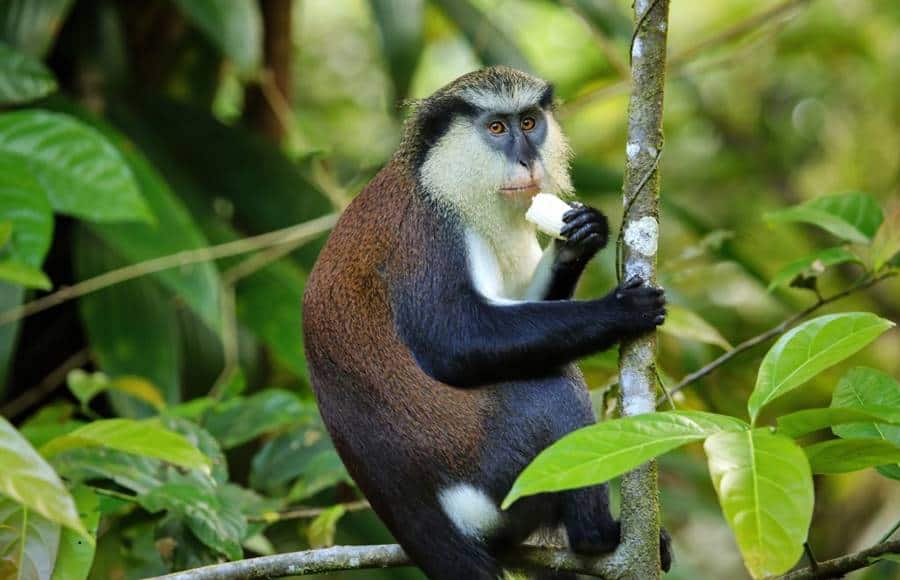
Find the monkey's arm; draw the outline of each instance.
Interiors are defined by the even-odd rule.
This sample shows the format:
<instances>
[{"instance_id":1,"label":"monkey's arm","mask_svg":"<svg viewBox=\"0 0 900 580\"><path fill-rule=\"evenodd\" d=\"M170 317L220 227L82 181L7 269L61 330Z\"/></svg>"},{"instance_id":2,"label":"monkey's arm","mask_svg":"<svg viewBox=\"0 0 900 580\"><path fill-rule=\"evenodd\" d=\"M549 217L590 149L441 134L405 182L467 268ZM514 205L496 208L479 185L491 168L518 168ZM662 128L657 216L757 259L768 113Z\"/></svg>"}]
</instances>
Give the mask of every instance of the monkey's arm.
<instances>
[{"instance_id":1,"label":"monkey's arm","mask_svg":"<svg viewBox=\"0 0 900 580\"><path fill-rule=\"evenodd\" d=\"M486 300L465 280L452 283L438 275L427 284L393 292L395 320L401 336L424 371L441 382L462 387L471 387L505 381L540 377L553 372L566 363L607 348L622 338L644 332L662 323L665 314L663 291L645 285L641 279L630 280L602 299L586 301L560 300L497 304Z\"/></svg>"}]
</instances>

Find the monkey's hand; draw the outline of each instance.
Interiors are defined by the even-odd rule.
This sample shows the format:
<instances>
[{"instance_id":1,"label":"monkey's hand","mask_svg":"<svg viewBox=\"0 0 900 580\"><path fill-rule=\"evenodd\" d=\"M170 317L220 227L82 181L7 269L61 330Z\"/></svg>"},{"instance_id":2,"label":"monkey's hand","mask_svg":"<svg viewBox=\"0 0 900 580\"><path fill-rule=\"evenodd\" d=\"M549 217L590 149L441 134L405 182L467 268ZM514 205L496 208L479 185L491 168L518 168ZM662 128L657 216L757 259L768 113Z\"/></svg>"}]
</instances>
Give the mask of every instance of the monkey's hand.
<instances>
[{"instance_id":1,"label":"monkey's hand","mask_svg":"<svg viewBox=\"0 0 900 580\"><path fill-rule=\"evenodd\" d=\"M632 276L609 294L606 299L610 301L625 332L629 334L637 334L651 330L664 323L666 313L665 306L666 302L663 289L650 286L639 276Z\"/></svg>"},{"instance_id":2,"label":"monkey's hand","mask_svg":"<svg viewBox=\"0 0 900 580\"><path fill-rule=\"evenodd\" d=\"M601 212L589 206L579 204L564 214L562 219L565 224L560 233L566 240L557 240L559 251L559 260L564 264L585 263L607 244L609 231L607 219Z\"/></svg>"}]
</instances>

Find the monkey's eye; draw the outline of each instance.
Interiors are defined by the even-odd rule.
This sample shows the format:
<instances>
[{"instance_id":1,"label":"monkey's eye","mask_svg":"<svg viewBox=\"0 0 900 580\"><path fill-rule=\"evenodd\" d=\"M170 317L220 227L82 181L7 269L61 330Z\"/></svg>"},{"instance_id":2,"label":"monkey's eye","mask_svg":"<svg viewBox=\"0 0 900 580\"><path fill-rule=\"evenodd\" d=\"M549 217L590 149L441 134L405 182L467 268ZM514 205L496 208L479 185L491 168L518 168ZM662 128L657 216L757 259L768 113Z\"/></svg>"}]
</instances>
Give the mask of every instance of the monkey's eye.
<instances>
[{"instance_id":1,"label":"monkey's eye","mask_svg":"<svg viewBox=\"0 0 900 580\"><path fill-rule=\"evenodd\" d=\"M500 121L493 121L488 124L488 129L491 133L495 135L499 135L505 133L507 129L504 123Z\"/></svg>"},{"instance_id":2,"label":"monkey's eye","mask_svg":"<svg viewBox=\"0 0 900 580\"><path fill-rule=\"evenodd\" d=\"M536 123L534 117L525 117L521 122L521 129L524 131L530 131L535 128Z\"/></svg>"}]
</instances>

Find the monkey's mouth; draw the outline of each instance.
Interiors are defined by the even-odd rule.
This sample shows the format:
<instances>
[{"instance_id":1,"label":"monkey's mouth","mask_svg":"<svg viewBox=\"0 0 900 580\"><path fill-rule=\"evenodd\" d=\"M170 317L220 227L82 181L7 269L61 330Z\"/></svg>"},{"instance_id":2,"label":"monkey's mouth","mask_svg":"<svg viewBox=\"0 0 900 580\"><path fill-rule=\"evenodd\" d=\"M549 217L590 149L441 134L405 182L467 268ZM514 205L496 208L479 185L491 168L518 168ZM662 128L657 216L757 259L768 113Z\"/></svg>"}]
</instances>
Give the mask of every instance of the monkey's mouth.
<instances>
[{"instance_id":1,"label":"monkey's mouth","mask_svg":"<svg viewBox=\"0 0 900 580\"><path fill-rule=\"evenodd\" d=\"M512 185L500 188L499 192L504 196L511 199L522 202L530 201L533 196L541 191L540 183L537 181L531 181L527 183Z\"/></svg>"}]
</instances>

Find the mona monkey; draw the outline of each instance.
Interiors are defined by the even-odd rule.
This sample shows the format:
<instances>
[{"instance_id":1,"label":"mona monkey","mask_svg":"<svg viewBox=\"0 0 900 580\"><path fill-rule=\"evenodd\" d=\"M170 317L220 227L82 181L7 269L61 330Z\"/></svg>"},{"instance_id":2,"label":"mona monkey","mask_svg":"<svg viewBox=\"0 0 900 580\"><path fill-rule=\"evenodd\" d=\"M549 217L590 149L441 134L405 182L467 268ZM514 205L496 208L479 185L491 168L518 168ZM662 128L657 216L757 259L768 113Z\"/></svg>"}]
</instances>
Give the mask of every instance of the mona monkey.
<instances>
[{"instance_id":1,"label":"mona monkey","mask_svg":"<svg viewBox=\"0 0 900 580\"><path fill-rule=\"evenodd\" d=\"M563 241L554 241L542 252L534 227L523 218L531 198L536 192L571 193L570 149L553 114L553 88L549 83L509 67L492 67L464 75L419 103L409 118L397 153L343 212L310 274L304 297L304 336L310 374L324 422L348 471L410 558L433 580L493 580L504 574L497 556L538 530L564 527L571 550L594 555L612 551L620 541L619 523L610 514L607 485L528 497L502 512L498 506L517 476L539 452L571 431L596 422L587 389L575 360L652 329L664 321L664 292L634 277L600 299L572 300L573 290L586 264L608 241L608 220L597 210L580 204L564 215ZM667 535L663 534L661 552L665 570L671 562Z\"/></svg>"}]
</instances>

